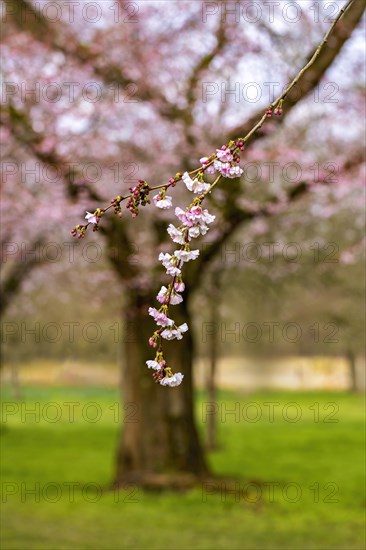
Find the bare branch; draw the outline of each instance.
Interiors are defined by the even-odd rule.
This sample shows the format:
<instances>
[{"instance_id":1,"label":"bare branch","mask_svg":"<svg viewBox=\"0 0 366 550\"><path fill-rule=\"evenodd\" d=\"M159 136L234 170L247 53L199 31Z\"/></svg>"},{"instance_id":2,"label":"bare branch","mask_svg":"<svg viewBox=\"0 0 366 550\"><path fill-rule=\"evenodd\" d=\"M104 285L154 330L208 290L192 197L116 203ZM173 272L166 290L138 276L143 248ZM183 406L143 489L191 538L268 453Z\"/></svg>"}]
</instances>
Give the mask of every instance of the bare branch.
<instances>
[{"instance_id":1,"label":"bare branch","mask_svg":"<svg viewBox=\"0 0 366 550\"><path fill-rule=\"evenodd\" d=\"M22 284L32 270L40 264L39 258L35 255L26 255L25 260L16 261L9 270L1 283L1 287L0 292L1 296L0 307L0 315L3 316L11 301L20 290ZM37 250L44 242L43 238L40 237L30 244L31 250Z\"/></svg>"},{"instance_id":2,"label":"bare branch","mask_svg":"<svg viewBox=\"0 0 366 550\"><path fill-rule=\"evenodd\" d=\"M282 97L285 97L285 110L284 114L288 114L291 110L317 86L359 23L365 10L366 0L348 0L338 15L322 42L308 58L308 62L302 70L291 80L291 84L287 87L285 92L275 101L273 105L277 104ZM222 141L225 142L235 136L243 135L247 136L250 132L250 136L251 141L259 139L265 135L261 129L262 124L258 123L258 119L262 120L262 108L243 124L239 124L228 132ZM285 120L285 116L274 119L273 123L281 124ZM296 85L296 95L289 95L290 87L292 88ZM272 130L275 131L275 125ZM338 20L342 17L341 21Z\"/></svg>"},{"instance_id":3,"label":"bare branch","mask_svg":"<svg viewBox=\"0 0 366 550\"><path fill-rule=\"evenodd\" d=\"M39 146L45 139L43 135L34 131L31 123L26 113L11 105L6 106L2 105L0 109L0 125L7 127L19 144L27 149L30 153L44 164L51 167L56 167L60 172L65 182L68 195L74 201L79 195L82 190L86 190L90 199L94 201L101 201L102 199L98 193L83 181L78 183L77 180L78 175L72 166L62 159L55 150L44 152Z\"/></svg>"},{"instance_id":4,"label":"bare branch","mask_svg":"<svg viewBox=\"0 0 366 550\"><path fill-rule=\"evenodd\" d=\"M10 9L7 10L7 17L14 22L21 31L30 33L35 40L42 43L47 47L51 47L56 50L61 51L64 55L75 58L82 65L87 65L92 67L96 76L100 78L107 84L114 84L126 88L132 84L138 86L138 94L139 100L158 104L158 110L161 115L172 120L182 118L185 114L184 110L169 102L159 89L147 83L144 78L138 80L129 78L124 72L120 65L114 64L97 65L98 55L92 53L88 47L79 43L74 39L71 41L63 37L63 32L55 32L57 27L61 28L61 23L53 24L51 27L45 16L39 11L35 9L28 0L6 0L7 5ZM29 14L29 18L24 16L25 12Z\"/></svg>"}]
</instances>

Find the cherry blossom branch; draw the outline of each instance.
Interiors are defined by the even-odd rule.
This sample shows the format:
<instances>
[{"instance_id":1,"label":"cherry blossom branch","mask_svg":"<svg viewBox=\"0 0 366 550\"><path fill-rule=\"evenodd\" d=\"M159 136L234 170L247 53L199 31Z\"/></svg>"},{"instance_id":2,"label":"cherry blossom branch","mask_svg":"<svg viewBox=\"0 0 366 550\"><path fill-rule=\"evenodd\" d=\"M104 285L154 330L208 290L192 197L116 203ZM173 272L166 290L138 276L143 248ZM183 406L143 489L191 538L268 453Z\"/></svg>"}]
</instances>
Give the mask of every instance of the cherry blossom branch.
<instances>
[{"instance_id":1,"label":"cherry blossom branch","mask_svg":"<svg viewBox=\"0 0 366 550\"><path fill-rule=\"evenodd\" d=\"M82 225L77 225L72 231L72 235L79 238L83 238L89 225L93 225L93 230L96 231L100 220L103 215L112 208L120 216L122 215L121 202L130 199L127 207L135 218L138 214L138 208L140 205L144 206L150 203L148 196L150 191L162 189L164 197L166 190L170 187L174 187L178 182L182 181L182 174L178 173L170 179L168 183L151 187L144 181L140 179L138 185L130 189L131 193L125 196L120 195L111 201L110 205L104 208L99 208L93 213L87 213L86 219L89 223ZM283 112L283 103L290 92L294 87L305 72L315 63L327 42L330 35L337 24L349 7L353 4L354 0L348 0L340 11L312 56L305 66L301 69L279 97L270 104L259 120L248 132L244 137L238 138L235 142L231 141L223 147L230 147L233 154L243 149L245 144L263 125L273 114L281 116ZM191 176L202 174L214 163L217 158L217 154L213 154L207 160L206 164L188 173ZM163 203L159 207L164 208Z\"/></svg>"},{"instance_id":2,"label":"cherry blossom branch","mask_svg":"<svg viewBox=\"0 0 366 550\"><path fill-rule=\"evenodd\" d=\"M93 213L87 212L86 218L88 223L72 230L72 234L80 238L84 237L88 226L92 224L96 231L101 218L107 210L114 208L115 213L122 216L121 203L128 198L127 208L135 218L138 214L140 205L144 206L150 203L149 193L153 190L161 190L153 199L157 208L166 209L172 207L172 198L166 194L169 187L173 187L180 181L184 182L188 190L197 195L185 211L178 207L174 211L181 224L177 227L170 223L167 230L173 242L180 244L180 248L172 253L160 253L159 259L172 279L168 287L162 286L156 298L162 304L160 308L150 307L148 312L154 319L158 327L149 340L150 347L157 348L155 359L147 361L147 366L154 370L153 378L162 385L172 387L177 386L183 381L183 375L179 373L174 374L164 358L163 340L181 339L188 328L186 322L179 326L169 316L169 307L183 302L181 293L186 288L181 275L184 264L199 257L199 250L191 250L190 245L191 240L207 233L215 217L202 208L203 201L223 177L230 178L239 178L243 171L238 165L240 161L240 153L249 139L253 136L272 115L282 115L284 102L290 92L302 76L314 63L319 56L335 26L354 0L348 0L341 10L311 58L276 100L271 103L257 122L244 137L229 141L209 157L200 158L201 166L191 172L178 173L166 184L150 187L146 181L140 180L138 184L130 189L131 193L125 197L119 196L112 200L110 205L104 209L98 209ZM218 174L212 184L204 182L204 174Z\"/></svg>"}]
</instances>

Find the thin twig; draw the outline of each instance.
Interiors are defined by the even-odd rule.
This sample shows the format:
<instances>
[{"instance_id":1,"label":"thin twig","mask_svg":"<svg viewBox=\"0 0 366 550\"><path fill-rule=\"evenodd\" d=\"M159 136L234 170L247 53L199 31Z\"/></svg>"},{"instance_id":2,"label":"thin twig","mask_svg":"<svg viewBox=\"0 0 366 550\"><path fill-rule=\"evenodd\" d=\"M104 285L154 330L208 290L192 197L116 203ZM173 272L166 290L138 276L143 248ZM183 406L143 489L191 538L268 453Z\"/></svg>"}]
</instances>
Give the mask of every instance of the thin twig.
<instances>
[{"instance_id":1,"label":"thin twig","mask_svg":"<svg viewBox=\"0 0 366 550\"><path fill-rule=\"evenodd\" d=\"M311 58L308 62L299 72L286 88L284 92L267 108L274 109L279 103L285 99L288 94L296 84L301 77L314 63L320 54L323 48L327 42L330 35L337 24L345 12L355 0L348 0L344 6L340 11L334 21L316 50ZM259 129L267 119L267 114L265 113L258 122L248 133L245 137L239 139L244 142L248 141L253 134Z\"/></svg>"}]
</instances>

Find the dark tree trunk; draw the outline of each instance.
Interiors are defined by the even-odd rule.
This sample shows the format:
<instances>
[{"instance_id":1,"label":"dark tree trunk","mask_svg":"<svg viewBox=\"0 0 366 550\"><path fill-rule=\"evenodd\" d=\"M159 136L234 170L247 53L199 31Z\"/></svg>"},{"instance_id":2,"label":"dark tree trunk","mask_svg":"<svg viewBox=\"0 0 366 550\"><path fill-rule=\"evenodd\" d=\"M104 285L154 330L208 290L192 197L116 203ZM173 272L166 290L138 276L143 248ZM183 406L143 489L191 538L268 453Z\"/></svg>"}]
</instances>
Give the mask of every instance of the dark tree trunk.
<instances>
[{"instance_id":1,"label":"dark tree trunk","mask_svg":"<svg viewBox=\"0 0 366 550\"><path fill-rule=\"evenodd\" d=\"M208 476L208 470L202 447L200 443L194 417L193 404L192 371L194 348L192 329L186 305L174 306L172 310L174 319L179 323L187 321L190 329L184 336L183 340L168 343L166 357L174 372L182 372L184 376L183 384L175 388L163 387L152 380L152 371L148 369L145 363L147 359L154 359L155 350L148 345L148 340L154 330L154 324L147 314L148 306L154 304L155 299L144 296L130 294L130 302L125 315L125 322L128 329L124 344L122 388L125 417L118 449L115 485L122 485L126 482L132 482L138 485L170 485L190 483L194 479Z\"/></svg>"}]
</instances>

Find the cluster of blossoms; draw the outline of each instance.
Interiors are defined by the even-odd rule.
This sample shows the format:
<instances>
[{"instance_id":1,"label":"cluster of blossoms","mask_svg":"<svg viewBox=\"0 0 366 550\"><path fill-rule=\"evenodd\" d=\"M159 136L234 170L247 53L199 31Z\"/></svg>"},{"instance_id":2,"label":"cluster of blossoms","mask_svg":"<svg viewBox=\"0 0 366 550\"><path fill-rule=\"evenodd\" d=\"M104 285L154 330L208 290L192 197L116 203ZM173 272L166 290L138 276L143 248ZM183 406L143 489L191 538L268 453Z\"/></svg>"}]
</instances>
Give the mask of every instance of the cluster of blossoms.
<instances>
[{"instance_id":1,"label":"cluster of blossoms","mask_svg":"<svg viewBox=\"0 0 366 550\"><path fill-rule=\"evenodd\" d=\"M153 376L154 380L164 386L174 387L180 385L184 376L179 372L174 374L164 358L162 347L162 340L181 340L188 327L186 322L178 326L169 315L169 307L182 302L185 285L182 276L182 270L185 263L197 259L199 255L199 250L191 250L191 240L207 233L210 225L216 218L206 210L202 208L202 202L206 196L221 178L236 178L241 176L243 172L239 165L240 159L240 151L244 150L244 140L232 141L216 150L215 154L200 159L201 167L190 173L178 173L173 177L166 184L151 188L146 181L140 179L136 186L130 188L130 195L124 197L120 195L110 201L110 205L104 209L98 209L93 213L87 212L85 218L88 224L76 226L72 231L72 235L80 238L84 237L89 224L96 231L101 218L111 207L118 216L122 217L121 202L128 198L126 206L134 219L138 214L140 205L144 206L150 203L149 193L156 188L160 191L152 199L157 208L165 210L173 206L172 197L167 194L167 188L175 186L178 181L183 181L188 190L196 196L188 207L184 210L179 207L175 207L175 214L180 224L175 225L170 224L166 230L174 243L181 246L171 254L167 253L160 253L159 260L165 268L167 273L172 279L168 286L162 286L157 296L157 301L161 304L160 308L150 307L149 312L156 323L157 329L149 339L150 346L157 349L155 359L147 361L147 366L154 371ZM204 174L211 175L217 175L215 181L211 184L204 181Z\"/></svg>"},{"instance_id":2,"label":"cluster of blossoms","mask_svg":"<svg viewBox=\"0 0 366 550\"><path fill-rule=\"evenodd\" d=\"M183 375L180 373L173 374L171 370L167 365L161 352L157 352L155 360L151 360L147 361L147 366L155 371L153 375L154 380L162 385L169 385L170 387L174 387L180 385L183 379Z\"/></svg>"},{"instance_id":3,"label":"cluster of blossoms","mask_svg":"<svg viewBox=\"0 0 366 550\"><path fill-rule=\"evenodd\" d=\"M220 173L223 177L230 178L237 178L242 175L243 171L239 166L240 158L238 150L244 150L244 143L241 141L237 141L233 150L225 144L221 149L217 150L212 163L211 158L205 157L201 158L200 161L203 167L207 166L206 171L209 174Z\"/></svg>"},{"instance_id":4,"label":"cluster of blossoms","mask_svg":"<svg viewBox=\"0 0 366 550\"><path fill-rule=\"evenodd\" d=\"M130 194L127 198L120 195L110 201L110 205L104 209L97 209L94 213L86 212L85 218L88 224L82 225L78 225L70 231L73 237L84 238L86 234L86 231L89 225L93 225L93 231L97 231L99 222L106 211L113 207L114 213L121 217L122 215L121 202L128 198L128 201L126 207L131 213L133 219L139 214L139 206L145 206L150 203L149 195L150 189L149 184L143 180L139 180L137 185L129 188Z\"/></svg>"},{"instance_id":5,"label":"cluster of blossoms","mask_svg":"<svg viewBox=\"0 0 366 550\"><path fill-rule=\"evenodd\" d=\"M131 195L127 203L126 207L131 213L133 218L137 217L139 210L139 206L145 206L151 202L148 196L150 190L149 186L147 182L143 180L139 180L138 184L134 187L129 188ZM115 210L116 212L116 205Z\"/></svg>"},{"instance_id":6,"label":"cluster of blossoms","mask_svg":"<svg viewBox=\"0 0 366 550\"><path fill-rule=\"evenodd\" d=\"M122 218L122 210L121 203L128 198L126 208L132 214L132 218L136 218L139 212L139 206L145 206L150 203L149 193L152 189L146 181L142 180L138 180L138 185L129 188L130 195L124 197L119 195L110 201L110 205L103 209L97 209L94 213L86 212L85 218L88 222L84 225L78 225L70 231L73 237L84 238L89 225L93 226L93 231L97 231L102 215L106 213L109 209L113 208L116 215ZM166 209L172 207L172 197L165 194L168 187L175 187L176 183L182 179L182 173L177 173L174 177L170 178L168 182L165 186L158 186L162 188L159 194L153 197L154 204L161 209Z\"/></svg>"},{"instance_id":7,"label":"cluster of blossoms","mask_svg":"<svg viewBox=\"0 0 366 550\"><path fill-rule=\"evenodd\" d=\"M175 207L175 215L180 222L178 226L171 224L167 227L167 231L172 241L181 246L171 254L167 253L160 253L158 258L172 279L168 286L162 286L156 298L161 305L159 309L150 306L149 312L158 327L149 340L150 347L157 348L155 359L146 362L147 366L155 371L153 375L154 380L162 385L173 387L178 386L182 381L184 376L179 372L174 374L164 358L162 347L162 340L180 340L188 329L187 323L178 326L169 315L169 307L180 303L184 300L181 294L185 288L182 276L182 270L185 263L197 259L199 255L199 250L191 250L191 240L206 234L209 230L209 226L216 218L206 210L202 208L202 202L215 183L211 184L204 181L204 173L211 174L218 174L217 181L222 177L233 178L239 177L244 171L237 165L240 161L239 151L245 150L243 141L230 143L217 150L214 156L200 158L201 168L193 179L186 171L181 178L188 190L197 195L185 210L179 207ZM166 187L153 199L155 204L158 208L169 209L172 205L172 198L166 195Z\"/></svg>"}]
</instances>

